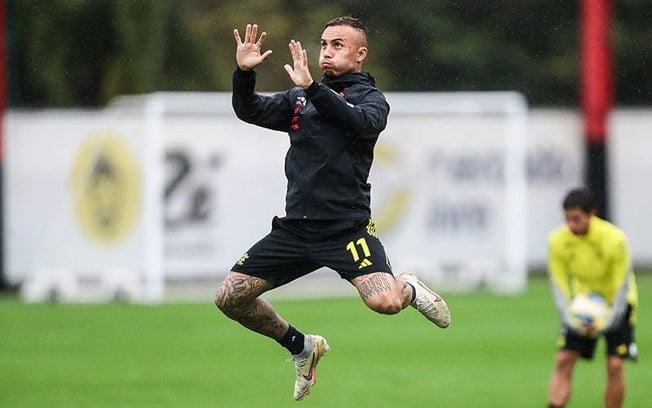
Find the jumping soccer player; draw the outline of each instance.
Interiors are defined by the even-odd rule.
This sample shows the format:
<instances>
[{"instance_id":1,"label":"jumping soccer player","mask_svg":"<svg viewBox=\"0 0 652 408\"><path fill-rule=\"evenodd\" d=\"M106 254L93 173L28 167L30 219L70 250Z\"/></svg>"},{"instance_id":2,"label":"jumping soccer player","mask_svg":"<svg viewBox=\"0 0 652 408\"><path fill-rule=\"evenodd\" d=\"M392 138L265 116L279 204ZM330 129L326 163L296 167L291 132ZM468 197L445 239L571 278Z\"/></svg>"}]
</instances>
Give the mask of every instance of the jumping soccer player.
<instances>
[{"instance_id":1,"label":"jumping soccer player","mask_svg":"<svg viewBox=\"0 0 652 408\"><path fill-rule=\"evenodd\" d=\"M367 181L373 158L374 145L385 126L390 107L371 75L361 70L368 53L366 28L358 19L347 16L327 22L321 38L319 62L323 75L321 84L312 80L306 52L299 41L291 40L289 46L293 64L283 66L296 87L272 96L256 94L256 68L272 54L271 50L261 51L267 35L264 31L258 37L258 25L247 24L244 39L235 28L237 68L233 76L233 109L242 121L289 134L290 146L285 159L287 186L285 217L274 217L271 232L254 245L236 262L231 271L217 289L215 303L224 314L249 329L275 340L290 352L295 363L296 375L293 398L300 400L309 394L316 380L315 366L330 348L324 336L301 333L280 316L260 295L323 267L329 267L356 287L364 303L373 311L384 314L394 314L411 305L439 327L446 328L450 323L450 314L446 302L412 274L393 275L390 264L370 218L370 186Z\"/></svg>"}]
</instances>

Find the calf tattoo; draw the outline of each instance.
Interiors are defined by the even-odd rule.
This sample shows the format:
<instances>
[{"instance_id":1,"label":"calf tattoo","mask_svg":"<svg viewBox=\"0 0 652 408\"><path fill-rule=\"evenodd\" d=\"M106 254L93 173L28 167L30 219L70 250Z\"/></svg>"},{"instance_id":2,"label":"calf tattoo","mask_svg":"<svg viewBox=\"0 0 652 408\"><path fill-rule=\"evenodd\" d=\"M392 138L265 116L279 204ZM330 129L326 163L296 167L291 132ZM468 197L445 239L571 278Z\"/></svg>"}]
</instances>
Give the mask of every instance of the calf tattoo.
<instances>
[{"instance_id":1,"label":"calf tattoo","mask_svg":"<svg viewBox=\"0 0 652 408\"><path fill-rule=\"evenodd\" d=\"M280 339L287 330L288 325L275 311L267 301L259 297L263 293L273 287L270 283L262 279L239 274L229 274L217 289L215 300L217 307L228 317L236 321L251 330L275 339Z\"/></svg>"}]
</instances>

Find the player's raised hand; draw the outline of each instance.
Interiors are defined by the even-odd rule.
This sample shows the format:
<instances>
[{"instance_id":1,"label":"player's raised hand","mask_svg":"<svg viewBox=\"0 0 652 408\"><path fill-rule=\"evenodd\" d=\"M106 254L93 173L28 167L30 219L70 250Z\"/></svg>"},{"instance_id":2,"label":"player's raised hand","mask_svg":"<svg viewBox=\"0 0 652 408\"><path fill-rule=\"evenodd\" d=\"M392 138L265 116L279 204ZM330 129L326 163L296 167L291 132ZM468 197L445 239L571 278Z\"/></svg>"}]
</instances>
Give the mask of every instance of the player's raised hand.
<instances>
[{"instance_id":1,"label":"player's raised hand","mask_svg":"<svg viewBox=\"0 0 652 408\"><path fill-rule=\"evenodd\" d=\"M262 53L261 52L262 48L267 36L267 32L262 32L258 38L258 24L247 24L245 32L244 40L241 39L239 32L236 28L233 31L237 46L236 53L236 61L239 68L246 71L251 70L262 63L267 57L272 54L272 50L268 50Z\"/></svg>"},{"instance_id":2,"label":"player's raised hand","mask_svg":"<svg viewBox=\"0 0 652 408\"><path fill-rule=\"evenodd\" d=\"M302 48L301 43L292 39L289 44L289 47L293 61L293 65L285 64L284 67L291 79L296 85L306 89L313 83L313 79L310 73L308 65L308 59L306 50Z\"/></svg>"}]
</instances>

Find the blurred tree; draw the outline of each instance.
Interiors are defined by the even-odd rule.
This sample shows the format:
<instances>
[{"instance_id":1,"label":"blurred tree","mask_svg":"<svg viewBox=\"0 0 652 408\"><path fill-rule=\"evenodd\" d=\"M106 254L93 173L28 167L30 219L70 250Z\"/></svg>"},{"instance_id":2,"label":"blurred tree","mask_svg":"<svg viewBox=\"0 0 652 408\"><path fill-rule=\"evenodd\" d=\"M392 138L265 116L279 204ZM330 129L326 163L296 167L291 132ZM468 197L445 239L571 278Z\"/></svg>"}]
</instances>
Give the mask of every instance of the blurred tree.
<instances>
[{"instance_id":1,"label":"blurred tree","mask_svg":"<svg viewBox=\"0 0 652 408\"><path fill-rule=\"evenodd\" d=\"M113 37L116 45L115 50L107 64L107 70L102 86L102 92L105 98L118 94L151 92L156 90L162 81L165 70L164 62L167 49L165 34L169 13L171 7L169 3L155 0L148 0L137 2L129 0L112 0L108 15L104 18L113 22L115 29Z\"/></svg>"},{"instance_id":2,"label":"blurred tree","mask_svg":"<svg viewBox=\"0 0 652 408\"><path fill-rule=\"evenodd\" d=\"M500 90L517 89L525 93L530 101L547 104L571 103L575 97L576 56L575 51L576 36L575 7L572 2L557 1L551 2L538 1L520 2L471 1L446 2L427 0L417 3L406 3L397 8L391 1L385 0L379 9L384 11L373 13L373 9L364 3L350 1L350 6L360 15L372 14L377 33L383 40L385 60L393 62L384 66L394 70L388 75L391 87L401 90L418 91Z\"/></svg>"},{"instance_id":3,"label":"blurred tree","mask_svg":"<svg viewBox=\"0 0 652 408\"><path fill-rule=\"evenodd\" d=\"M575 1L555 0L507 1L475 0L402 2L383 0L325 2L314 0L238 0L8 0L10 106L100 106L119 94L161 91L229 91L234 63L233 27L243 30L246 23L257 22L269 35L265 48L275 51L268 62L259 68L259 89L263 91L281 90L291 85L282 65L290 61L287 44L292 37L303 42L315 67L317 62L319 38L325 22L338 15L349 14L362 18L371 30L369 59L365 66L376 78L381 88L388 91L520 90L532 105L576 105L578 83L577 24L578 7ZM652 42L652 3L648 0L625 0L617 2L614 32L617 68L617 97L620 104L649 104L652 99Z\"/></svg>"},{"instance_id":4,"label":"blurred tree","mask_svg":"<svg viewBox=\"0 0 652 408\"><path fill-rule=\"evenodd\" d=\"M614 44L616 56L616 99L618 103L632 105L652 104L652 23L652 0L628 0L615 2L616 23Z\"/></svg>"},{"instance_id":5,"label":"blurred tree","mask_svg":"<svg viewBox=\"0 0 652 408\"><path fill-rule=\"evenodd\" d=\"M205 89L227 91L231 89L231 79L235 64L235 42L232 29L237 28L243 38L246 23L258 23L261 31L266 31L268 35L264 48L273 50L273 54L269 57L268 61L257 69L261 74L258 78L258 89L262 91L275 91L289 87L292 83L283 68L284 63L291 63L291 58L287 47L289 40L293 38L301 42L307 50L312 63L316 65L319 52L319 39L325 22L338 15L342 14L343 10L336 6L309 1L268 0L264 2L252 0L243 0L236 3L206 0L198 2L202 5L196 9L192 17L194 27L203 33L204 37L210 38L212 50L212 69L220 76L219 87ZM317 71L312 73L317 77Z\"/></svg>"},{"instance_id":6,"label":"blurred tree","mask_svg":"<svg viewBox=\"0 0 652 408\"><path fill-rule=\"evenodd\" d=\"M10 65L10 104L39 106L50 105L93 105L98 103L97 97L108 59L114 51L115 44L110 21L107 17L110 0L102 0L91 3L81 0L37 0L16 1L8 0L9 51Z\"/></svg>"}]
</instances>

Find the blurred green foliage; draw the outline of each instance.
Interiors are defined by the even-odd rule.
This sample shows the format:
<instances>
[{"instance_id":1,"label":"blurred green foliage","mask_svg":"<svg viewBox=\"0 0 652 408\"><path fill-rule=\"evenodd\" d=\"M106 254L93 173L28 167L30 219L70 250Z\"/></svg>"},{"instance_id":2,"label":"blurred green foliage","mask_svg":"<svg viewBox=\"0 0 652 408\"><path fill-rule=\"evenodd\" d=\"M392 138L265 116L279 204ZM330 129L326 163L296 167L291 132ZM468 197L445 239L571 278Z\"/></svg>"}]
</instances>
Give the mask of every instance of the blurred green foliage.
<instances>
[{"instance_id":1,"label":"blurred green foliage","mask_svg":"<svg viewBox=\"0 0 652 408\"><path fill-rule=\"evenodd\" d=\"M7 0L10 107L101 106L117 95L161 91L229 91L234 63L233 28L243 29L246 23L257 23L270 34L265 47L275 52L259 70L259 91L275 91L285 89L291 85L282 65L290 61L287 43L292 38L302 41L315 65L318 57L318 41L325 22L336 16L350 14L362 19L370 29L370 54L365 69L371 71L384 91L452 91L517 90L523 92L533 106L570 106L576 104L578 89L578 2L562 0L477 0L398 2L392 0L342 1L291 0L241 1L210 0ZM648 0L622 0L616 2L613 32L617 74L617 102L624 105L647 105L652 101L652 3Z\"/></svg>"}]
</instances>

